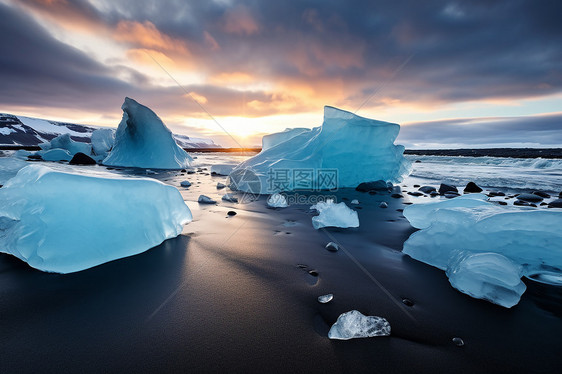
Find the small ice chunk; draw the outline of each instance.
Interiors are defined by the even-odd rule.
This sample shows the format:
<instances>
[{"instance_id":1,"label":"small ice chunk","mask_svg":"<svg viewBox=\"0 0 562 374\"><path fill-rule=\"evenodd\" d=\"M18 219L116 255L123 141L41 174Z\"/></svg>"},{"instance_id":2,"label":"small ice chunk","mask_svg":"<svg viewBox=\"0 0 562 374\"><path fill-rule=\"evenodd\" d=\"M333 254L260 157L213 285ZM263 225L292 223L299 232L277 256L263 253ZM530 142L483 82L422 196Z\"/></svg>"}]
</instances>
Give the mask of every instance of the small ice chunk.
<instances>
[{"instance_id":1,"label":"small ice chunk","mask_svg":"<svg viewBox=\"0 0 562 374\"><path fill-rule=\"evenodd\" d=\"M452 342L456 345L460 347L464 346L464 342L462 338L456 337L452 339Z\"/></svg>"},{"instance_id":2,"label":"small ice chunk","mask_svg":"<svg viewBox=\"0 0 562 374\"><path fill-rule=\"evenodd\" d=\"M333 300L334 295L330 293L331 294L322 295L318 297L318 302L324 304L328 303Z\"/></svg>"},{"instance_id":3,"label":"small ice chunk","mask_svg":"<svg viewBox=\"0 0 562 374\"><path fill-rule=\"evenodd\" d=\"M336 203L331 199L327 199L327 202L320 202L312 206L311 209L315 209L320 213L318 216L312 217L312 223L314 228L317 229L325 227L338 227L342 228L359 227L359 221L357 212L349 208L344 202Z\"/></svg>"},{"instance_id":4,"label":"small ice chunk","mask_svg":"<svg viewBox=\"0 0 562 374\"><path fill-rule=\"evenodd\" d=\"M218 182L216 188L218 189L222 189L226 187L226 185L224 183Z\"/></svg>"},{"instance_id":5,"label":"small ice chunk","mask_svg":"<svg viewBox=\"0 0 562 374\"><path fill-rule=\"evenodd\" d=\"M28 156L30 156L34 154L36 152L34 152L21 149L19 150L18 150L11 156L14 158L25 160L27 160Z\"/></svg>"},{"instance_id":6,"label":"small ice chunk","mask_svg":"<svg viewBox=\"0 0 562 374\"><path fill-rule=\"evenodd\" d=\"M335 252L337 252L339 250L339 246L338 244L333 242L329 242L325 247L328 251Z\"/></svg>"},{"instance_id":7,"label":"small ice chunk","mask_svg":"<svg viewBox=\"0 0 562 374\"><path fill-rule=\"evenodd\" d=\"M447 269L446 273L452 286L458 290L472 297L477 298L484 299L507 308L510 308L518 303L522 294L526 291L526 285L521 281L522 267L499 253L481 253L473 254L464 252L460 252L453 259Z\"/></svg>"},{"instance_id":8,"label":"small ice chunk","mask_svg":"<svg viewBox=\"0 0 562 374\"><path fill-rule=\"evenodd\" d=\"M186 188L191 186L192 184L192 183L186 180L185 181L181 181L180 184L181 187L186 187Z\"/></svg>"},{"instance_id":9,"label":"small ice chunk","mask_svg":"<svg viewBox=\"0 0 562 374\"><path fill-rule=\"evenodd\" d=\"M91 154L92 147L91 144L79 142L77 142L71 139L70 134L66 133L58 136L53 139L48 143L42 143L40 146L42 150L46 151L54 149L63 149L68 151L72 155L73 155L79 152L83 153L87 155Z\"/></svg>"},{"instance_id":10,"label":"small ice chunk","mask_svg":"<svg viewBox=\"0 0 562 374\"><path fill-rule=\"evenodd\" d=\"M283 195L278 193L273 193L275 194L270 195L267 201L267 205L272 208L284 208L288 206L287 198Z\"/></svg>"},{"instance_id":11,"label":"small ice chunk","mask_svg":"<svg viewBox=\"0 0 562 374\"><path fill-rule=\"evenodd\" d=\"M388 204L385 202L381 202L379 205L380 208L388 208Z\"/></svg>"},{"instance_id":12,"label":"small ice chunk","mask_svg":"<svg viewBox=\"0 0 562 374\"><path fill-rule=\"evenodd\" d=\"M211 166L211 174L214 175L228 176L233 169L238 165L236 164L216 164Z\"/></svg>"},{"instance_id":13,"label":"small ice chunk","mask_svg":"<svg viewBox=\"0 0 562 374\"><path fill-rule=\"evenodd\" d=\"M391 331L390 325L386 319L378 316L366 316L355 310L353 310L348 312L341 314L329 331L328 335L329 339L347 340L355 338L361 338L379 336L386 336L390 335Z\"/></svg>"},{"instance_id":14,"label":"small ice chunk","mask_svg":"<svg viewBox=\"0 0 562 374\"><path fill-rule=\"evenodd\" d=\"M92 146L94 155L99 156L105 156L106 157L111 150L114 144L115 140L115 129L105 128L103 129L97 129L92 132L91 139Z\"/></svg>"},{"instance_id":15,"label":"small ice chunk","mask_svg":"<svg viewBox=\"0 0 562 374\"><path fill-rule=\"evenodd\" d=\"M36 154L40 156L45 161L50 161L54 162L59 161L67 161L71 160L73 156L72 155L69 151L63 149L57 148L52 149L39 151Z\"/></svg>"},{"instance_id":16,"label":"small ice chunk","mask_svg":"<svg viewBox=\"0 0 562 374\"><path fill-rule=\"evenodd\" d=\"M222 196L222 198L223 201L231 202L233 203L237 203L238 201L237 197L229 193L226 194Z\"/></svg>"},{"instance_id":17,"label":"small ice chunk","mask_svg":"<svg viewBox=\"0 0 562 374\"><path fill-rule=\"evenodd\" d=\"M355 199L350 202L350 203L354 205L358 205L359 203L360 202L356 199Z\"/></svg>"},{"instance_id":18,"label":"small ice chunk","mask_svg":"<svg viewBox=\"0 0 562 374\"><path fill-rule=\"evenodd\" d=\"M200 195L198 199L198 202L204 204L215 204L216 202L216 201L205 195Z\"/></svg>"}]
</instances>

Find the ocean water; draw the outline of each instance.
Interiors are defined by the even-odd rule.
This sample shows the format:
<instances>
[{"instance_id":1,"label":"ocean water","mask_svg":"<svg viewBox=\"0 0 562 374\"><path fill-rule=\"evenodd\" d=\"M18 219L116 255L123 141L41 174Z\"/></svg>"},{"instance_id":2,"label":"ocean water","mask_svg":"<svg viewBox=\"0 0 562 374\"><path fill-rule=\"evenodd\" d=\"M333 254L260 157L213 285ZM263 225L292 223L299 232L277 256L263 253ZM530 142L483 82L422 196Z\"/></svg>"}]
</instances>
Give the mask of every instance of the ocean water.
<instances>
[{"instance_id":1,"label":"ocean water","mask_svg":"<svg viewBox=\"0 0 562 374\"><path fill-rule=\"evenodd\" d=\"M407 159L412 162L411 172L404 180L403 184L410 186L414 184L438 185L445 182L462 188L471 180L481 187L490 190L496 189L509 190L516 192L539 190L558 194L562 189L562 159L558 159L491 157L432 156L431 156L406 155ZM225 163L239 163L254 155L239 153L191 153L195 158L194 167L209 167L214 164ZM92 175L114 173L120 175L124 172L109 171L99 166L84 167L55 163L45 163L48 167ZM0 164L0 184L15 175L20 166L16 163L26 164L22 161L5 159Z\"/></svg>"},{"instance_id":2,"label":"ocean water","mask_svg":"<svg viewBox=\"0 0 562 374\"><path fill-rule=\"evenodd\" d=\"M502 157L475 157L407 155L406 158L412 162L412 170L409 176L404 180L404 184L428 184L435 185L443 182L461 187L472 181L481 187L486 189L529 190L541 190L553 193L562 191L562 159L552 159L532 158L522 159Z\"/></svg>"}]
</instances>

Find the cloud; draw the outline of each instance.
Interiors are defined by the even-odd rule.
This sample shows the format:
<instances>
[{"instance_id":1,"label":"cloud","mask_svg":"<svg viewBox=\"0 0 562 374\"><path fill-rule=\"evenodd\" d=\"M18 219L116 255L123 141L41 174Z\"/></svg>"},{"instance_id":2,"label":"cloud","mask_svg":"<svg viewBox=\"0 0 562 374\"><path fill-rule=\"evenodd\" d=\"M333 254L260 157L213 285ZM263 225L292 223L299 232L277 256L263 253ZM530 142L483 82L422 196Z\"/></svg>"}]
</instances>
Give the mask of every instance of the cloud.
<instances>
[{"instance_id":1,"label":"cloud","mask_svg":"<svg viewBox=\"0 0 562 374\"><path fill-rule=\"evenodd\" d=\"M477 147L481 148L513 145L535 147L539 145L550 147L562 147L562 112L544 115L513 117L470 118L410 123L402 126L398 137L397 142L404 145L408 148L442 148Z\"/></svg>"},{"instance_id":2,"label":"cloud","mask_svg":"<svg viewBox=\"0 0 562 374\"><path fill-rule=\"evenodd\" d=\"M324 103L354 110L364 103L367 110L405 106L428 109L468 102L512 101L544 97L562 92L562 27L558 15L562 13L562 2L511 1L361 0L349 4L338 0L267 2L245 1L171 0L156 6L153 0L22 0L13 6L0 5L0 45L5 52L0 58L0 77L11 89L0 92L0 104L10 106L78 108L102 113L117 108L125 95L131 96L169 116L206 116L200 107L186 100L183 91L172 82L150 75L160 69L147 54L154 56L182 85L202 98L206 109L214 115L259 117L284 113L306 113L320 110ZM76 30L105 38L107 44L123 47L121 61L94 60L87 46L65 44L60 34ZM445 129L462 132L469 126L488 137L497 136L476 123L465 127L448 121L439 131L453 141L454 135ZM555 137L543 137L546 131L528 132L546 142ZM190 73L199 77L196 82L187 80ZM520 127L531 126L530 122L521 122ZM423 131L416 133L429 142Z\"/></svg>"}]
</instances>

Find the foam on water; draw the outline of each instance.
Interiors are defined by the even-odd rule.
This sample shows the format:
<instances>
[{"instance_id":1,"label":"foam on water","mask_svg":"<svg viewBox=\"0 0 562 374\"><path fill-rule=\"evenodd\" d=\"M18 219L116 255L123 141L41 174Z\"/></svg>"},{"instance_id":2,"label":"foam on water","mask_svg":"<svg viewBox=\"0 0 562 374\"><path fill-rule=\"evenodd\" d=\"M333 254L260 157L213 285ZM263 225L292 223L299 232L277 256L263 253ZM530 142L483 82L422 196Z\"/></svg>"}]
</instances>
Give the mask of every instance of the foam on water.
<instances>
[{"instance_id":1,"label":"foam on water","mask_svg":"<svg viewBox=\"0 0 562 374\"><path fill-rule=\"evenodd\" d=\"M438 183L445 182L460 186L472 181L481 187L490 188L529 189L539 189L554 192L562 191L562 159L524 159L493 157L430 156L406 155L406 158L412 161L422 161L413 163L412 172L409 176L410 180L418 178Z\"/></svg>"}]
</instances>

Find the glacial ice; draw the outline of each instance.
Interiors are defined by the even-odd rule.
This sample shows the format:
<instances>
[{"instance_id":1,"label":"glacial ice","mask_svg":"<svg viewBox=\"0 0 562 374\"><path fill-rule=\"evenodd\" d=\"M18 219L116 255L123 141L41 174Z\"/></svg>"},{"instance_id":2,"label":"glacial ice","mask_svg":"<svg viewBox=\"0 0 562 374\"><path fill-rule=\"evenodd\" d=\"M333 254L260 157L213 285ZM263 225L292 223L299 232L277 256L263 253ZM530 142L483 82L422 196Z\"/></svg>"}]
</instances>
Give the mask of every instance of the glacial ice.
<instances>
[{"instance_id":1,"label":"glacial ice","mask_svg":"<svg viewBox=\"0 0 562 374\"><path fill-rule=\"evenodd\" d=\"M348 312L341 314L329 331L328 335L329 339L347 340L355 338L362 338L380 336L389 336L391 332L391 327L387 320L384 318L376 316L366 316L356 310L353 310Z\"/></svg>"},{"instance_id":2,"label":"glacial ice","mask_svg":"<svg viewBox=\"0 0 562 374\"><path fill-rule=\"evenodd\" d=\"M296 136L306 132L310 132L311 130L307 128L288 128L283 131L276 133L266 135L262 137L262 151L266 150L286 141L291 139Z\"/></svg>"},{"instance_id":3,"label":"glacial ice","mask_svg":"<svg viewBox=\"0 0 562 374\"><path fill-rule=\"evenodd\" d=\"M45 161L50 161L54 162L59 161L69 161L72 159L73 155L68 151L64 149L59 148L55 148L53 149L38 151L36 154L40 156Z\"/></svg>"},{"instance_id":4,"label":"glacial ice","mask_svg":"<svg viewBox=\"0 0 562 374\"><path fill-rule=\"evenodd\" d=\"M56 137L49 142L40 144L40 148L44 151L55 149L63 149L68 151L72 155L73 155L79 152L83 153L87 155L91 154L92 147L91 144L79 142L75 141L71 139L70 134L66 133L68 134L63 134Z\"/></svg>"},{"instance_id":5,"label":"glacial ice","mask_svg":"<svg viewBox=\"0 0 562 374\"><path fill-rule=\"evenodd\" d=\"M105 129L97 129L92 132L91 138L91 142L93 150L93 154L96 156L103 157L103 158L107 157L113 146L115 141L115 130L107 128Z\"/></svg>"},{"instance_id":6,"label":"glacial ice","mask_svg":"<svg viewBox=\"0 0 562 374\"><path fill-rule=\"evenodd\" d=\"M331 294L328 294L322 295L317 298L318 302L324 304L328 303L333 300L334 295L330 293Z\"/></svg>"},{"instance_id":7,"label":"glacial ice","mask_svg":"<svg viewBox=\"0 0 562 374\"><path fill-rule=\"evenodd\" d=\"M309 208L319 212L319 215L312 217L312 223L314 228L317 229L325 227L337 227L342 228L359 227L359 221L357 212L349 208L344 202L336 203L331 199L327 199L326 203L322 201L314 205Z\"/></svg>"},{"instance_id":8,"label":"glacial ice","mask_svg":"<svg viewBox=\"0 0 562 374\"><path fill-rule=\"evenodd\" d=\"M347 187L355 187L363 181L383 180L395 183L400 181L402 177L409 169L410 164L403 156L404 147L393 143L400 129L400 125L360 117L352 113L327 106L324 109L324 120L323 125L310 130L300 129L287 130L284 132L270 135L263 141L265 146L260 153L238 165L230 174L230 179L242 191L255 193L268 194L299 189L299 178L284 178L282 182L276 181L276 171L294 172L305 169L310 170L306 182L306 187L320 190ZM255 174L261 183L253 185L242 183L242 179L247 178L247 170Z\"/></svg>"},{"instance_id":9,"label":"glacial ice","mask_svg":"<svg viewBox=\"0 0 562 374\"><path fill-rule=\"evenodd\" d=\"M284 195L277 193L270 195L267 200L267 206L273 208L284 208L288 206L288 203L286 198Z\"/></svg>"},{"instance_id":10,"label":"glacial ice","mask_svg":"<svg viewBox=\"0 0 562 374\"><path fill-rule=\"evenodd\" d=\"M471 194L440 202L411 205L405 208L403 213L413 226L422 229L412 234L404 244L403 252L415 259L444 270L453 267L459 252L465 252L466 256L487 253L485 265L472 266L481 257L469 258L456 270L462 274L462 280L472 275L475 283L469 286L470 292L483 295L492 292L499 295L492 301L500 305L509 304L513 298L509 293L521 294L525 289L511 281L515 277L523 275L528 276L543 272L547 269L562 269L562 229L562 211L557 209L531 209L497 205L484 200L483 194ZM508 262L490 255L490 253L500 254L522 268L521 274L505 264ZM479 287L483 288L495 286L495 291L476 291ZM456 283L461 277L456 275Z\"/></svg>"},{"instance_id":11,"label":"glacial ice","mask_svg":"<svg viewBox=\"0 0 562 374\"><path fill-rule=\"evenodd\" d=\"M34 268L48 272L67 273L83 270L106 262L140 253L180 234L184 225L192 220L192 215L177 189L154 180L141 178L124 179L111 176L106 177L79 175L56 171L41 165L29 165L22 169L0 189L0 251L16 256Z\"/></svg>"},{"instance_id":12,"label":"glacial ice","mask_svg":"<svg viewBox=\"0 0 562 374\"><path fill-rule=\"evenodd\" d=\"M503 255L496 253L479 253L473 254L461 252L454 256L447 268L446 273L452 286L458 290L475 298L483 299L507 308L510 308L518 303L522 294L526 291L526 285L521 281L522 271L522 266L515 263Z\"/></svg>"},{"instance_id":13,"label":"glacial ice","mask_svg":"<svg viewBox=\"0 0 562 374\"><path fill-rule=\"evenodd\" d=\"M16 157L0 157L0 185L4 185L8 180L16 175L18 171L28 165L28 163Z\"/></svg>"},{"instance_id":14,"label":"glacial ice","mask_svg":"<svg viewBox=\"0 0 562 374\"><path fill-rule=\"evenodd\" d=\"M123 117L117 129L113 148L109 154L103 161L103 165L130 167L165 169L182 169L190 166L192 159L183 149L179 147L173 137L171 132L154 112L148 108L127 97L122 105Z\"/></svg>"}]
</instances>

